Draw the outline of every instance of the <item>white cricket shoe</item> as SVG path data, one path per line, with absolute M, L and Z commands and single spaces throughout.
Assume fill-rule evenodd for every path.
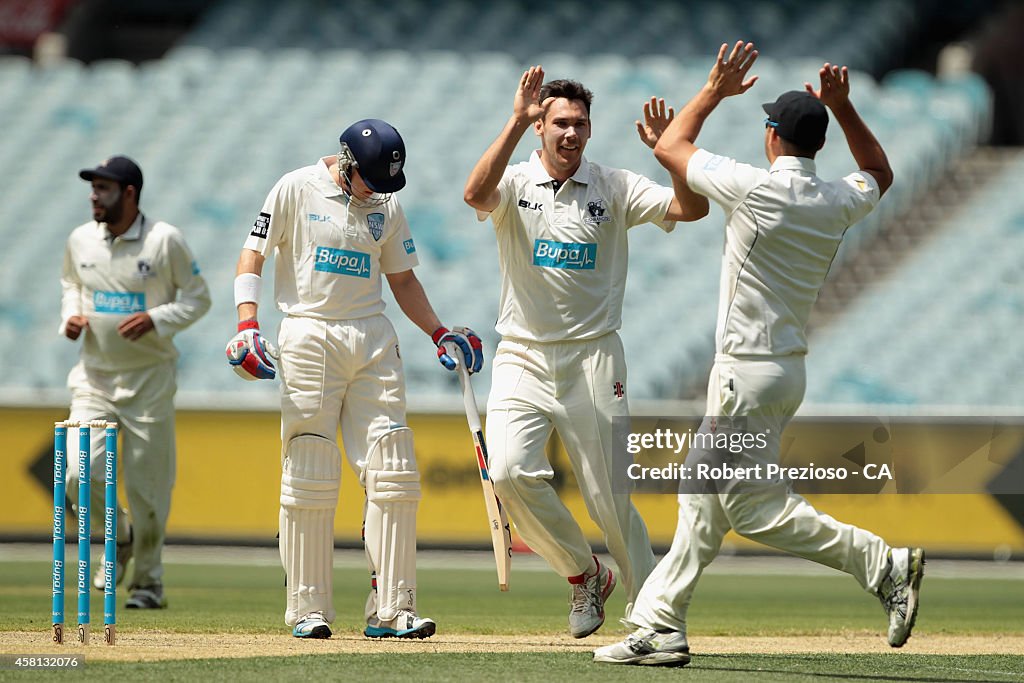
M 909 638 L 915 623 L 919 604 L 919 590 L 924 571 L 925 553 L 922 548 L 894 548 L 889 551 L 889 570 L 877 590 L 877 594 L 889 618 L 888 635 L 888 643 L 895 648 L 902 647 Z
M 602 663 L 663 666 L 684 666 L 690 662 L 688 643 L 684 634 L 676 632 L 660 633 L 650 628 L 640 628 L 628 636 L 622 642 L 596 649 L 593 654 L 593 661 Z
M 115 567 L 115 586 L 119 586 L 123 583 L 126 572 L 127 565 L 133 554 L 131 536 L 129 536 L 129 541 L 123 544 L 116 544 Z M 104 566 L 101 560 L 94 576 L 93 583 L 94 588 L 99 591 L 103 591 L 105 588 Z
M 322 611 L 316 611 L 306 615 L 299 620 L 294 627 L 292 635 L 298 638 L 321 639 L 328 639 L 333 635 Z
M 417 616 L 414 612 L 407 610 L 399 610 L 395 618 L 387 621 L 382 621 L 375 615 L 368 618 L 364 635 L 369 638 L 381 639 L 385 638 L 424 639 L 433 635 L 436 631 L 436 623 L 430 619 Z
M 597 571 L 593 576 L 587 577 L 580 583 L 573 584 L 570 596 L 569 629 L 572 636 L 576 638 L 583 638 L 589 636 L 601 627 L 605 620 L 604 604 L 616 586 L 617 581 L 612 571 L 597 561 Z

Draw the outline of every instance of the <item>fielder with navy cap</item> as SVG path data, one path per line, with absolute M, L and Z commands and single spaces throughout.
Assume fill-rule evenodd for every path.
M 406 426 L 405 385 L 398 338 L 390 321 L 383 314 L 382 275 L 386 278 L 398 304 L 411 321 L 432 338 L 441 364 L 451 371 L 464 359 L 470 373 L 480 371 L 484 358 L 479 338 L 468 328 L 442 326 L 413 270 L 418 261 L 408 222 L 394 194 L 405 186 L 406 147 L 397 130 L 383 120 L 365 119 L 350 126 L 340 135 L 340 152 L 282 176 L 270 192 L 246 240 L 237 267 L 235 298 L 239 318 L 238 333 L 226 347 L 229 365 L 244 379 L 273 379 L 280 371 L 282 414 L 282 465 L 279 542 L 287 582 L 286 621 L 297 638 L 329 638 L 335 614 L 332 595 L 333 529 L 342 468 L 336 437 L 340 425 L 346 457 L 366 491 L 364 539 L 372 577 L 365 613 L 367 638 L 425 638 L 435 634 L 435 622 L 416 613 L 415 528 L 420 486 L 411 430 Z M 275 254 L 274 300 L 285 314 L 278 335 L 279 352 L 260 334 L 257 317 L 264 261 Z
M 740 41 L 730 50 L 723 43 L 707 81 L 660 138 L 654 154 L 665 168 L 724 209 L 725 220 L 715 360 L 707 386 L 707 414 L 700 431 L 707 434 L 735 428 L 759 444 L 731 457 L 766 470 L 779 464 L 782 432 L 803 401 L 805 385 L 806 327 L 811 310 L 847 230 L 873 210 L 894 179 L 885 151 L 851 104 L 848 69 L 825 63 L 819 71 L 820 89 L 806 83 L 804 91 L 789 91 L 765 106 L 764 150 L 771 168 L 757 168 L 697 147 L 694 142 L 706 119 L 724 98 L 746 93 L 758 79 L 746 76 L 757 57 L 753 44 Z M 593 660 L 603 663 L 680 666 L 691 661 L 685 627 L 688 607 L 703 570 L 715 558 L 728 531 L 850 574 L 865 591 L 879 598 L 888 618 L 888 644 L 900 648 L 910 636 L 915 621 L 925 553 L 921 548 L 893 548 L 875 534 L 824 515 L 791 489 L 786 479 L 774 478 L 724 480 L 709 489 L 683 489 L 679 496 L 678 524 L 671 548 L 644 583 L 628 621 L 637 629 L 620 643 L 596 649 Z M 829 109 L 840 127 L 858 169 L 838 180 L 828 181 L 817 176 L 814 158 L 825 142 Z M 721 465 L 723 454 L 693 449 L 687 462 L 708 458 Z
M 138 208 L 144 179 L 140 167 L 127 156 L 112 156 L 94 167 L 80 170 L 79 177 L 89 182 L 92 220 L 74 229 L 67 242 L 62 272 L 61 334 L 71 340 L 82 340 L 80 359 L 67 376 L 72 395 L 70 421 L 117 421 L 120 426 L 124 480 L 132 525 L 124 508 L 118 510 L 117 582 L 124 580 L 129 559 L 135 558 L 129 589 L 127 608 L 158 609 L 167 605 L 163 582 L 162 554 L 176 468 L 175 423 L 176 362 L 179 355 L 172 338 L 204 315 L 211 305 L 208 287 L 180 229 L 165 222 L 151 219 Z M 103 517 L 104 430 L 92 430 L 92 486 L 92 512 Z M 77 449 L 68 451 L 68 494 L 77 505 Z M 94 576 L 94 587 L 103 590 L 103 566 Z

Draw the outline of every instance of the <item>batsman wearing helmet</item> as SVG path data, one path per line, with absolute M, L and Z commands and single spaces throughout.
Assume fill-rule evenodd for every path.
M 466 184 L 464 198 L 482 220 L 493 220 L 503 280 L 496 330 L 503 336 L 495 355 L 487 415 L 490 473 L 498 494 L 524 541 L 572 585 L 569 630 L 574 637 L 583 638 L 600 628 L 605 619 L 604 604 L 617 582 L 610 569 L 599 563 L 581 529 L 550 483 L 554 473 L 544 447 L 554 427 L 563 441 L 589 512 L 600 528 L 624 582 L 629 605 L 655 563 L 646 528 L 629 495 L 612 491 L 612 418 L 628 416 L 625 354 L 618 334 L 628 261 L 627 229 L 652 222 L 668 233 L 678 220 L 695 221 L 708 213 L 708 202 L 675 180 L 671 189 L 629 171 L 610 168 L 589 161 L 582 155 L 591 134 L 591 92 L 575 81 L 557 80 L 545 83 L 541 66 L 524 71 L 515 96 L 511 118 L 474 168 Z M 645 123 L 636 122 L 641 139 L 652 148 L 673 116 L 654 98 L 644 107 Z M 525 162 L 509 166 L 510 158 L 522 136 L 532 127 L 542 146 Z
M 333 527 L 342 469 L 336 436 L 340 424 L 346 457 L 366 490 L 364 541 L 373 579 L 366 606 L 367 638 L 425 638 L 435 634 L 435 622 L 416 613 L 416 514 L 421 488 L 411 432 L 406 425 L 405 387 L 398 338 L 384 311 L 380 277 L 383 273 L 403 313 L 434 340 L 441 363 L 451 371 L 464 359 L 470 372 L 480 371 L 483 361 L 480 339 L 468 328 L 447 329 L 441 324 L 412 268 L 419 263 L 407 221 L 395 194 L 405 186 L 406 147 L 397 130 L 382 120 L 366 119 L 349 126 L 340 137 L 340 153 L 284 175 L 271 190 L 241 251 L 235 283 L 235 300 L 239 315 L 238 332 L 226 348 L 230 365 L 244 379 L 273 379 L 280 370 L 282 417 L 282 465 L 279 542 L 287 583 L 286 621 L 297 638 L 329 638 L 335 613 L 332 598 Z M 263 264 L 270 254 L 276 255 L 274 284 L 276 304 L 286 316 L 279 327 L 278 350 L 261 336 L 257 319 Z

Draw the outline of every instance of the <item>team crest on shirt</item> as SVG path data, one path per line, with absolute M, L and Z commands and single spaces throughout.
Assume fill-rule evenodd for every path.
M 588 202 L 587 207 L 588 216 L 584 218 L 584 222 L 590 224 L 596 224 L 610 221 L 611 217 L 606 215 L 607 211 L 604 200 L 599 198 L 593 201 Z
M 145 259 L 139 259 L 137 262 L 137 268 L 136 277 L 144 280 L 153 276 L 151 260 Z
M 385 215 L 381 213 L 371 213 L 366 216 L 369 230 L 375 241 L 379 241 L 383 233 Z

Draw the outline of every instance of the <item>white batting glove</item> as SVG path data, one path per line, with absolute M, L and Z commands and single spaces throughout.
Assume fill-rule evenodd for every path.
M 279 357 L 278 350 L 267 340 L 260 335 L 258 323 L 254 320 L 248 320 L 238 323 L 238 332 L 226 346 L 226 355 L 229 363 L 235 373 L 244 379 L 251 381 L 262 379 L 274 379 L 277 373 L 271 360 Z

